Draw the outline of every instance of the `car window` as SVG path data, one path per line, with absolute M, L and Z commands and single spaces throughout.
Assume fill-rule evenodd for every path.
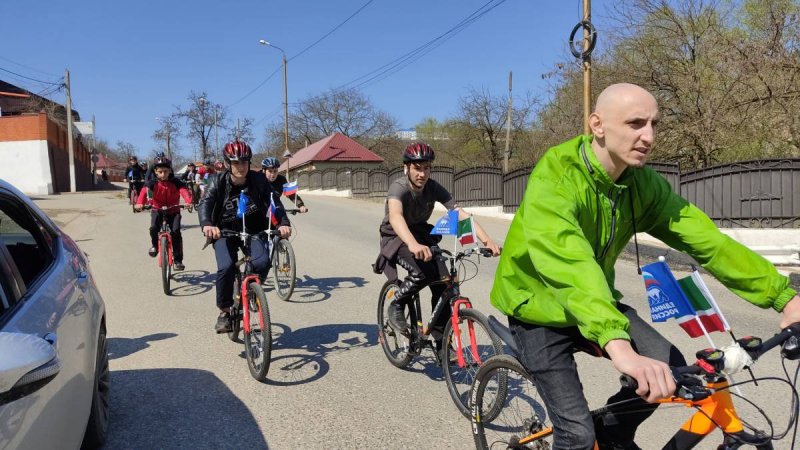
M 0 240 L 7 250 L 25 286 L 29 287 L 47 268 L 53 260 L 53 254 L 51 246 L 52 238 L 45 232 L 43 227 L 23 204 L 8 196 L 0 195 Z

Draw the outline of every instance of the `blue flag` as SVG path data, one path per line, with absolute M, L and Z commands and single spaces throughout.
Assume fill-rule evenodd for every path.
M 244 191 L 240 192 L 238 201 L 237 218 L 242 218 L 245 214 L 247 210 L 249 199 Z
M 652 322 L 663 322 L 671 318 L 682 318 L 688 316 L 694 317 L 696 312 L 665 262 L 660 261 L 642 267 L 642 271 L 651 313 Z
M 433 229 L 431 230 L 430 234 L 435 235 L 456 235 L 458 231 L 458 211 L 454 210 L 449 211 L 436 222 Z

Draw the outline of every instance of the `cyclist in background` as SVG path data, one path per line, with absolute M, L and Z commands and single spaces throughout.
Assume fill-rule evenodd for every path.
M 131 190 L 135 188 L 137 192 L 142 190 L 143 185 L 144 173 L 141 168 L 138 162 L 138 158 L 135 156 L 129 156 L 129 165 L 127 169 L 125 175 L 126 179 L 129 183 L 128 192 L 128 198 L 130 198 L 130 194 Z
M 449 273 L 443 262 L 433 258 L 430 246 L 438 244 L 442 236 L 429 234 L 434 227 L 427 222 L 432 215 L 435 203 L 439 202 L 449 210 L 458 210 L 459 220 L 468 219 L 470 215 L 458 206 L 450 193 L 436 181 L 430 178 L 432 162 L 436 159 L 433 149 L 426 143 L 413 143 L 403 151 L 403 159 L 405 176 L 393 181 L 388 190 L 384 217 L 379 229 L 381 251 L 372 269 L 377 273 L 385 273 L 389 279 L 397 279 L 396 264 L 406 269 L 408 274 L 400 285 L 398 297 L 389 305 L 389 324 L 400 333 L 406 333 L 408 326 L 404 310 L 415 294 L 428 285 L 432 292 L 431 305 L 435 306 L 446 287 L 442 284 L 429 286 L 433 282 L 446 277 Z M 496 256 L 500 254 L 499 246 L 492 240 L 478 223 L 472 220 L 478 239 Z M 441 346 L 443 328 L 450 315 L 446 315 L 439 324 L 432 324 L 434 337 L 438 350 Z
M 152 245 L 148 252 L 149 256 L 154 257 L 158 254 L 157 244 L 163 216 L 165 215 L 170 228 L 170 232 L 172 240 L 174 267 L 176 271 L 184 270 L 181 225 L 181 217 L 179 205 L 181 196 L 187 205 L 188 211 L 192 212 L 191 194 L 182 182 L 173 175 L 171 161 L 165 157 L 156 157 L 153 162 L 154 177 L 146 183 L 147 190 L 152 191 L 152 199 L 151 222 L 149 230 Z M 135 206 L 137 211 L 141 211 L 147 198 L 147 192 L 143 189 Z M 161 207 L 171 207 L 165 211 L 160 210 Z
M 191 162 L 187 164 L 187 170 L 182 174 L 181 179 L 187 186 L 189 188 L 192 195 L 193 203 L 197 203 L 200 197 L 200 193 L 198 183 L 198 172 L 195 163 Z
M 659 115 L 656 99 L 640 86 L 619 83 L 606 88 L 598 97 L 589 121 L 593 135 L 580 136 L 548 150 L 534 168 L 522 202 L 510 226 L 491 292 L 491 303 L 509 317 L 509 325 L 520 350 L 520 360 L 533 377 L 554 428 L 553 448 L 591 449 L 596 439 L 601 449 L 639 449 L 634 440 L 636 429 L 658 406 L 650 403 L 673 394 L 676 387 L 668 365 L 681 366 L 686 362 L 678 350 L 636 314 L 636 310 L 619 302 L 623 295 L 614 286 L 616 260 L 635 232 L 646 232 L 689 255 L 736 294 L 758 306 L 784 312 L 781 327 L 800 321 L 800 297 L 768 261 L 719 231 L 702 211 L 672 191 L 667 181 L 644 163 L 653 146 Z M 642 402 L 636 413 L 603 415 L 602 423 L 593 423 L 571 351 L 574 342 L 586 339 L 595 343 L 606 352 L 617 370 L 636 379 L 640 388 L 635 393 L 624 389 L 608 399 L 609 403 L 630 400 Z
M 198 168 L 198 183 L 200 188 L 201 196 L 204 194 L 208 181 L 209 176 L 214 173 L 213 162 L 209 159 L 204 159 L 202 166 Z
M 217 264 L 216 285 L 216 304 L 220 311 L 215 326 L 216 333 L 224 333 L 231 330 L 230 308 L 233 304 L 233 286 L 235 277 L 237 256 L 240 238 L 222 237 L 221 230 L 241 231 L 242 221 L 237 215 L 240 193 L 245 190 L 249 202 L 244 213 L 247 232 L 254 235 L 251 247 L 251 261 L 254 271 L 265 276 L 270 266 L 269 239 L 256 234 L 270 228 L 268 213 L 273 195 L 271 187 L 261 172 L 250 171 L 250 162 L 252 158 L 252 150 L 246 143 L 237 140 L 227 143 L 223 150 L 223 157 L 229 169 L 210 176 L 205 195 L 201 198 L 198 208 L 199 220 L 203 234 L 214 241 L 213 245 Z M 279 200 L 276 200 L 275 224 L 282 238 L 290 237 L 291 232 L 290 223 Z
M 279 196 L 283 194 L 283 187 L 287 182 L 287 178 L 279 173 L 279 168 L 280 164 L 277 158 L 273 157 L 267 157 L 261 161 L 261 168 L 267 179 L 270 183 L 275 195 Z M 286 196 L 297 206 L 300 213 L 305 213 L 309 209 L 305 206 L 303 201 L 297 193 Z

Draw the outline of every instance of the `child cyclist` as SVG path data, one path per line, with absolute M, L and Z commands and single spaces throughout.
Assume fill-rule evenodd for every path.
M 262 160 L 261 167 L 262 171 L 265 175 L 271 186 L 275 195 L 279 197 L 284 193 L 283 188 L 287 181 L 286 177 L 280 174 L 278 169 L 279 169 L 280 164 L 277 158 L 273 157 L 268 157 Z M 289 199 L 295 203 L 300 213 L 306 213 L 308 210 L 303 201 L 297 193 L 292 194 L 285 194 Z
M 153 167 L 154 177 L 145 183 L 145 187 L 140 194 L 135 207 L 137 211 L 141 211 L 146 200 L 148 191 L 152 192 L 152 201 L 151 222 L 149 230 L 151 239 L 151 247 L 148 252 L 149 256 L 153 257 L 157 256 L 157 242 L 163 215 L 165 215 L 171 231 L 173 250 L 174 270 L 184 270 L 182 239 L 180 228 L 181 217 L 179 205 L 182 196 L 190 213 L 192 209 L 191 194 L 184 184 L 173 175 L 170 158 L 158 155 L 154 160 Z M 170 207 L 164 211 L 160 207 Z

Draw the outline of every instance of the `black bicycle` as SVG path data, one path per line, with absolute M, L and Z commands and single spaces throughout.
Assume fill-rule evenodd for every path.
M 442 367 L 450 395 L 459 410 L 465 417 L 469 417 L 469 391 L 476 372 L 482 363 L 492 356 L 503 353 L 502 343 L 490 330 L 487 318 L 473 307 L 468 298 L 461 295 L 459 286 L 465 281 L 459 279 L 458 264 L 473 255 L 492 256 L 492 251 L 487 248 L 468 248 L 455 254 L 434 245 L 431 249 L 434 257 L 449 264 L 449 275 L 431 284 L 444 284 L 446 288 L 434 308 L 427 326 L 423 328 L 419 295 L 415 293 L 406 313 L 410 328 L 398 332 L 388 322 L 389 306 L 399 293 L 399 282 L 395 280 L 387 281 L 382 288 L 379 296 L 377 316 L 379 327 L 379 340 L 389 362 L 399 368 L 404 368 L 426 348 L 432 349 L 437 364 Z M 431 338 L 431 324 L 439 322 L 449 307 L 451 316 L 444 328 L 442 348 L 437 351 Z
M 273 279 L 276 293 L 281 300 L 286 301 L 290 298 L 295 288 L 296 282 L 296 264 L 295 255 L 290 241 L 276 234 L 271 237 L 270 259 L 273 269 Z M 294 215 L 298 213 L 300 209 L 285 209 L 286 213 Z

